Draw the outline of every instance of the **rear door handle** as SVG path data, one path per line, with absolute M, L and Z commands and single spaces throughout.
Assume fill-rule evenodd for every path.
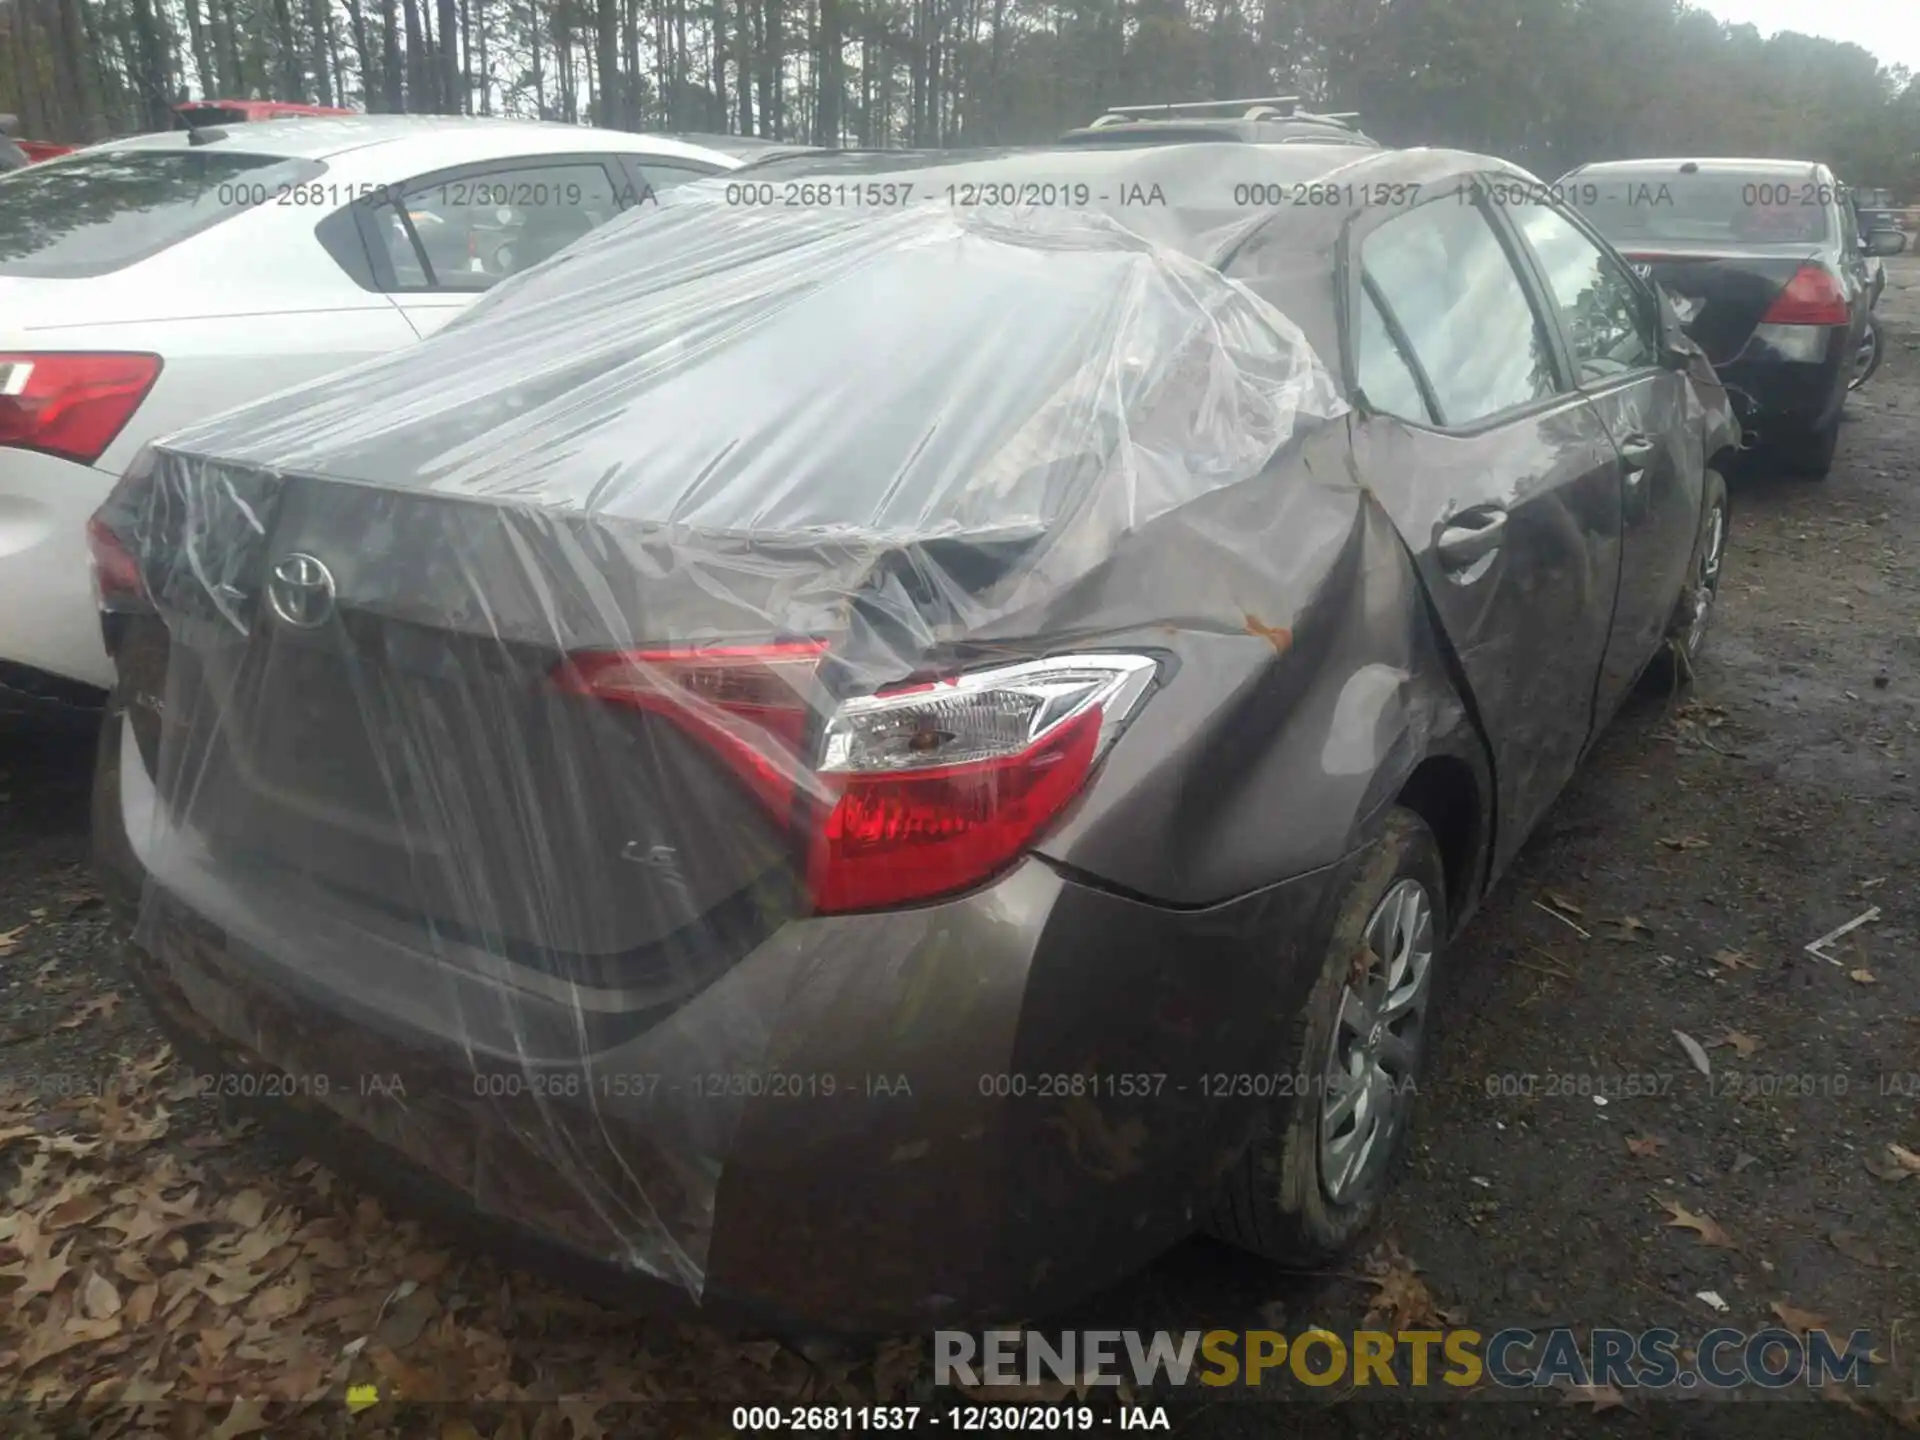
M 1443 566 L 1453 570 L 1466 569 L 1494 551 L 1502 543 L 1508 511 L 1496 505 L 1475 506 L 1443 522 L 1436 540 L 1436 555 Z

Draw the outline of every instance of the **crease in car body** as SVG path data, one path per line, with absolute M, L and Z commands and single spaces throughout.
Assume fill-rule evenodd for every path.
M 743 218 L 694 185 L 513 284 L 416 348 L 170 438 L 100 514 L 137 564 L 103 600 L 126 693 L 165 697 L 109 714 L 96 793 L 100 867 L 129 926 L 128 965 L 170 1025 L 265 1065 L 344 1077 L 312 1117 L 319 1147 L 354 1143 L 509 1233 L 703 1305 L 852 1330 L 1035 1312 L 1136 1266 L 1202 1223 L 1264 1254 L 1330 1255 L 1365 1228 L 1408 1115 L 1384 1116 L 1358 1192 L 1321 1192 L 1317 1103 L 1242 1090 L 1229 1077 L 1305 1073 L 1327 1088 L 1417 1073 L 1425 1009 L 1374 1054 L 1338 1038 L 1341 997 L 1457 929 L 1587 744 L 1612 618 L 1582 586 L 1620 524 L 1614 446 L 1578 394 L 1505 395 L 1541 373 L 1486 357 L 1435 383 L 1432 321 L 1465 302 L 1560 326 L 1495 229 L 1461 227 L 1458 202 L 1403 212 L 1475 260 L 1480 291 L 1403 295 L 1412 397 L 1507 399 L 1453 429 L 1354 409 L 1321 355 L 1356 355 L 1331 274 L 1354 216 L 1169 219 L 1151 240 L 1104 215 L 836 214 Z M 1019 165 L 1179 188 L 1179 172 L 1306 179 L 1338 167 L 1420 182 L 1479 172 L 1483 157 L 1204 145 L 932 161 L 941 183 Z M 1508 527 L 1477 581 L 1451 586 L 1434 551 L 1438 517 L 1497 498 Z M 315 556 L 333 580 L 328 616 L 303 630 L 256 597 L 287 555 Z M 390 1068 L 408 1075 L 404 1103 L 343 1082 Z M 1550 685 L 1526 666 L 1577 676 L 1584 705 Z M 887 172 L 886 156 L 795 161 Z M 1555 628 L 1563 611 L 1584 619 L 1578 656 Z

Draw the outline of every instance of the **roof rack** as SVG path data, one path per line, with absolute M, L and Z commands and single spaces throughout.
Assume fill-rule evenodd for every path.
M 1359 123 L 1359 112 L 1314 112 L 1300 109 L 1300 96 L 1289 95 L 1193 102 L 1181 102 L 1131 106 L 1113 106 L 1091 124 L 1094 129 L 1158 118 L 1236 118 L 1244 120 L 1298 120 L 1327 122 L 1350 127 Z

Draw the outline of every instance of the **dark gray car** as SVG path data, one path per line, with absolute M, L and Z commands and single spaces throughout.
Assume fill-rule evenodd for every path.
M 1034 1313 L 1122 1274 L 1202 1225 L 1267 1256 L 1323 1261 L 1369 1224 L 1410 1121 L 1434 978 L 1454 937 L 1652 659 L 1700 647 L 1728 533 L 1719 464 L 1738 441 L 1724 393 L 1651 289 L 1525 174 L 1476 154 L 1195 143 L 911 159 L 826 156 L 681 190 L 507 283 L 428 342 L 174 436 L 130 472 L 92 529 L 108 642 L 120 672 L 96 780 L 96 857 L 130 930 L 129 965 L 186 1056 L 247 1084 L 346 1172 L 423 1197 L 586 1275 L 798 1326 L 877 1330 Z

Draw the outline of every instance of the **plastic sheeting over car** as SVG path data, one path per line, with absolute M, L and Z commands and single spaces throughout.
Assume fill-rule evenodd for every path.
M 1154 663 L 1069 603 L 1130 537 L 1229 487 L 1272 480 L 1275 453 L 1345 407 L 1329 372 L 1290 320 L 1208 265 L 1089 210 L 981 209 L 943 203 L 773 211 L 734 203 L 719 183 L 686 187 L 494 293 L 422 345 L 207 422 L 151 451 L 101 514 L 130 705 L 121 781 L 128 839 L 149 878 L 134 937 L 202 1021 L 213 1053 L 250 1053 L 289 1078 L 298 1103 L 343 1115 L 488 1211 L 533 1226 L 571 1249 L 702 1293 L 719 1187 L 743 1104 L 783 1082 L 816 1101 L 822 1079 L 783 1077 L 769 1048 L 809 969 L 752 964 L 821 912 L 920 902 L 1003 870 L 1025 824 L 1065 805 L 1154 680 Z M 1171 625 L 1244 633 L 1246 617 L 1186 600 L 1162 616 Z M 1266 572 L 1295 563 L 1266 536 L 1243 559 Z M 795 1125 L 861 1124 L 858 1096 L 837 1121 L 810 1103 Z M 414 1067 L 402 1099 L 383 1078 L 397 1052 Z

